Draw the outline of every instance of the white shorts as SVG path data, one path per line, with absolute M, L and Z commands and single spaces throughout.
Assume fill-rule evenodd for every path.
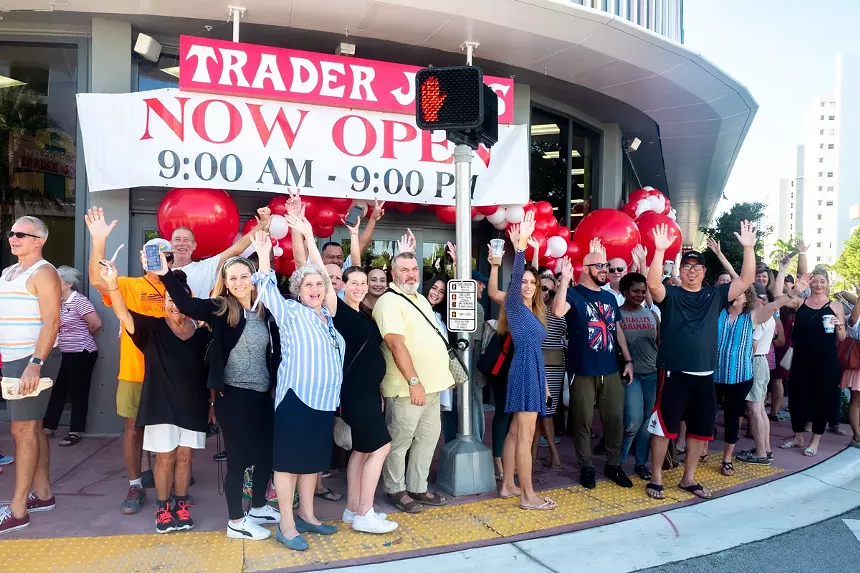
M 203 432 L 192 431 L 170 424 L 145 425 L 143 445 L 144 450 L 156 453 L 164 453 L 171 452 L 180 446 L 195 449 L 205 449 L 206 434 Z

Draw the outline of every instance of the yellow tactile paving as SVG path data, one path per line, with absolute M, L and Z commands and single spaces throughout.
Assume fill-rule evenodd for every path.
M 311 549 L 301 553 L 287 550 L 272 539 L 262 542 L 247 542 L 227 539 L 222 531 L 172 534 L 0 541 L 0 572 L 13 573 L 239 573 L 289 568 L 312 568 L 341 561 L 375 557 L 392 558 L 409 551 L 437 548 L 479 541 L 502 540 L 508 537 L 666 506 L 694 498 L 676 487 L 684 470 L 682 466 L 664 473 L 666 500 L 652 500 L 645 495 L 645 483 L 634 476 L 633 489 L 623 489 L 602 480 L 593 491 L 574 485 L 540 493 L 554 499 L 560 506 L 554 511 L 522 511 L 517 509 L 518 499 L 494 499 L 429 510 L 417 515 L 398 514 L 394 517 L 401 527 L 391 534 L 376 536 L 356 533 L 338 523 L 342 530 L 332 536 L 306 535 Z M 728 477 L 720 475 L 720 454 L 713 454 L 697 469 L 697 477 L 704 486 L 716 492 L 781 472 L 777 467 L 735 464 L 736 476 Z

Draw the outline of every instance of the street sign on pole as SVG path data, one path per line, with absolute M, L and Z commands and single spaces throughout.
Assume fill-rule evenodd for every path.
M 447 288 L 448 309 L 447 326 L 449 332 L 475 332 L 477 328 L 477 281 L 470 280 L 449 280 Z

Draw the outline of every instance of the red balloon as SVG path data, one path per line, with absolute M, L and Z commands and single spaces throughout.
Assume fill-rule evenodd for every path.
M 555 216 L 545 219 L 548 225 L 548 231 L 551 235 L 554 234 L 555 229 L 558 228 L 559 224 L 557 219 L 556 220 Z
M 635 220 L 636 216 L 635 212 L 637 207 L 637 202 L 630 201 L 622 207 L 620 210 Z
M 272 199 L 268 205 L 269 209 L 271 210 L 272 214 L 285 215 L 287 214 L 287 208 L 286 204 L 290 196 L 284 195 L 278 195 Z
M 257 222 L 256 218 L 251 218 L 246 221 L 242 229 L 242 236 L 246 235 L 251 232 L 254 227 L 256 226 Z
M 584 269 L 583 261 L 578 261 L 573 263 L 573 276 L 574 282 L 578 282 L 580 276 Z
M 291 257 L 285 256 L 280 257 L 276 258 L 275 263 L 275 268 L 278 273 L 284 276 L 289 277 L 294 273 L 297 267 L 295 262 Z
M 550 226 L 549 222 L 544 218 L 539 218 L 535 220 L 535 229 L 534 233 L 539 233 L 545 235 L 549 232 Z
M 680 251 L 682 244 L 682 233 L 677 223 L 666 215 L 650 211 L 642 214 L 635 221 L 641 233 L 641 243 L 647 250 L 647 256 L 646 261 L 649 265 L 655 251 L 653 233 L 653 229 L 660 224 L 666 224 L 668 229 L 668 236 L 673 241 L 672 245 L 666 252 L 664 256 L 664 260 L 674 260 L 677 255 Z
M 339 224 L 341 217 L 335 209 L 328 204 L 321 205 L 314 218 L 313 223 L 314 227 L 330 227 L 333 229 L 335 225 Z M 327 235 L 321 235 L 317 234 L 317 236 L 323 236 L 327 237 L 331 235 L 331 232 Z
M 553 216 L 553 211 L 552 206 L 549 202 L 545 201 L 540 201 L 535 204 L 536 214 L 536 218 L 547 218 Z
M 550 258 L 552 257 L 545 259 L 545 261 L 541 263 L 542 265 L 547 267 L 554 273 L 556 272 L 556 268 L 558 263 L 558 259 L 556 258 Z
M 327 238 L 331 237 L 334 232 L 335 228 L 333 225 L 319 225 L 319 224 L 314 227 L 314 233 L 317 237 L 322 238 Z
M 553 235 L 562 237 L 566 241 L 570 241 L 571 231 L 568 227 L 564 226 L 559 226 L 553 231 Z
M 490 216 L 498 210 L 498 205 L 490 205 L 488 206 L 477 207 L 477 211 L 482 214 L 486 216 Z
M 346 198 L 328 198 L 327 203 L 338 213 L 346 213 L 352 205 L 352 199 Z
M 574 232 L 574 239 L 583 253 L 588 253 L 590 241 L 595 237 L 600 237 L 606 250 L 607 259 L 620 258 L 630 264 L 632 257 L 632 250 L 640 241 L 640 232 L 635 222 L 627 215 L 618 210 L 605 208 L 596 210 L 585 216 Z
M 581 260 L 583 257 L 581 250 L 576 242 L 569 240 L 566 255 L 572 262 L 574 261 Z
M 275 241 L 275 244 L 283 249 L 283 254 L 280 258 L 293 259 L 293 247 L 291 233 L 288 233 L 285 237 L 279 240 Z
M 444 223 L 449 224 L 455 224 L 456 220 L 456 207 L 447 205 L 440 205 L 436 207 L 436 214 L 439 219 Z
M 315 197 L 302 196 L 301 200 L 303 205 L 305 209 L 305 217 L 310 221 L 314 221 L 320 207 L 326 203 Z
M 472 207 L 471 210 L 471 215 L 470 219 L 474 219 L 475 215 L 476 217 L 478 213 L 479 212 L 477 207 Z
M 232 245 L 239 228 L 239 211 L 231 196 L 224 190 L 188 188 L 184 189 L 176 188 L 167 193 L 162 200 L 157 211 L 157 222 L 160 235 L 169 240 L 177 227 L 188 227 L 194 234 L 197 247 L 193 254 L 196 259 L 210 257 L 221 253 Z
M 523 206 L 524 212 L 524 213 L 533 212 L 537 213 L 537 208 L 535 203 L 531 202 Z
M 545 236 L 536 234 L 532 237 L 538 241 L 539 245 L 538 249 L 539 259 L 545 258 L 547 240 Z M 534 254 L 534 248 L 529 244 L 526 249 L 526 260 L 527 264 L 531 264 Z
M 416 203 L 392 202 L 391 204 L 393 208 L 400 212 L 404 214 L 411 214 L 418 210 L 420 205 Z

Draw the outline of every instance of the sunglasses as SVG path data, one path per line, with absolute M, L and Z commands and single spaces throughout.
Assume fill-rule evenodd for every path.
M 545 292 L 551 292 L 549 293 L 554 294 L 557 292 L 549 287 L 545 286 L 542 285 L 542 291 Z
M 705 266 L 701 264 L 684 264 L 680 266 L 680 270 L 688 271 L 692 270 L 697 272 L 702 270 L 706 267 Z
M 585 265 L 585 266 L 590 267 L 594 267 L 598 270 L 603 270 L 608 269 L 609 266 L 608 263 L 596 263 L 592 264 Z
M 610 273 L 622 273 L 626 271 L 626 267 L 617 267 L 615 268 L 611 267 L 608 269 Z
M 19 239 L 23 239 L 27 237 L 41 239 L 42 237 L 32 234 L 21 232 L 9 231 L 7 234 L 7 238 L 12 238 L 14 237 Z

